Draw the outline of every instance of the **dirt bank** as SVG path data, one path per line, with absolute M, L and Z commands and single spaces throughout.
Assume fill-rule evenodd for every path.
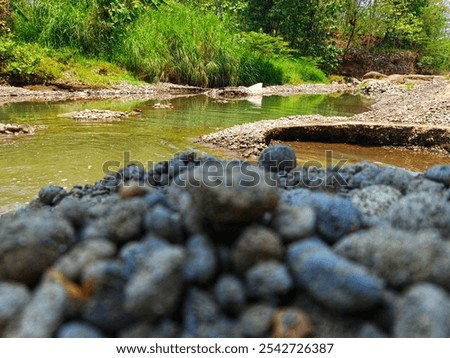
M 248 96 L 252 94 L 246 92 L 246 87 L 240 87 L 225 89 L 220 92 L 205 88 L 179 85 L 168 83 L 136 85 L 124 84 L 109 88 L 90 88 L 86 89 L 68 88 L 64 89 L 55 87 L 38 86 L 18 87 L 0 85 L 0 105 L 8 103 L 18 102 L 39 101 L 54 101 L 69 100 L 115 98 L 128 99 L 138 98 L 159 99 L 169 99 L 173 97 L 199 94 L 212 95 L 225 98 Z M 280 95 L 305 94 L 326 94 L 340 92 L 350 92 L 354 90 L 354 86 L 345 84 L 304 84 L 300 85 L 288 85 L 264 87 L 259 95 Z
M 238 152 L 245 157 L 257 155 L 274 140 L 296 140 L 330 142 L 335 142 L 365 145 L 388 145 L 408 147 L 419 147 L 437 151 L 450 151 L 450 82 L 441 77 L 427 79 L 409 79 L 399 75 L 394 75 L 381 80 L 367 80 L 362 82 L 359 87 L 359 92 L 377 100 L 369 112 L 356 115 L 350 118 L 342 117 L 325 117 L 317 115 L 309 116 L 292 116 L 275 120 L 264 121 L 232 127 L 213 134 L 202 136 L 198 141 L 233 150 Z

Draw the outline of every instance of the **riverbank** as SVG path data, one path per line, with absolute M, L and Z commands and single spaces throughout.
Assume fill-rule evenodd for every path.
M 211 89 L 189 86 L 178 85 L 166 83 L 138 85 L 126 84 L 125 83 L 118 86 L 113 86 L 109 88 L 91 88 L 81 89 L 76 87 L 65 89 L 54 87 L 39 86 L 17 87 L 0 85 L 0 105 L 9 103 L 26 102 L 39 102 L 90 99 L 105 99 L 112 98 L 131 99 L 135 98 L 144 99 L 168 99 L 180 96 L 211 93 Z M 282 95 L 305 94 L 328 94 L 340 92 L 351 92 L 355 89 L 352 85 L 342 84 L 303 84 L 299 85 L 289 85 L 264 87 L 258 95 Z M 246 92 L 247 87 L 236 87 L 243 96 L 248 96 L 251 94 Z M 227 95 L 222 97 L 230 98 Z
M 350 117 L 296 116 L 236 126 L 214 133 L 200 137 L 198 142 L 226 148 L 233 150 L 243 157 L 256 156 L 274 140 L 286 140 L 290 141 L 303 140 L 322 142 L 335 142 L 366 145 L 400 146 L 415 148 L 421 148 L 445 155 L 450 151 L 450 82 L 442 77 L 431 77 L 426 80 L 422 79 L 406 81 L 405 76 L 394 75 L 381 80 L 367 79 L 352 90 L 368 96 L 376 101 L 367 112 Z

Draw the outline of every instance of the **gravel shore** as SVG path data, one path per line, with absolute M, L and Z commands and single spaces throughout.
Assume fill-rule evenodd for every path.
M 135 98 L 162 99 L 168 99 L 180 96 L 199 94 L 209 94 L 214 93 L 210 89 L 166 83 L 160 83 L 158 84 L 148 84 L 138 85 L 122 84 L 109 88 L 63 89 L 54 87 L 36 86 L 32 86 L 23 88 L 4 85 L 0 85 L 0 105 L 16 102 L 35 101 L 41 102 L 46 101 L 76 100 L 85 99 L 97 99 L 118 98 L 131 100 Z M 351 85 L 339 84 L 303 84 L 297 85 L 270 86 L 262 89 L 261 95 L 290 95 L 303 93 L 306 94 L 327 94 L 331 93 L 352 91 L 353 87 Z M 234 89 L 239 93 L 244 96 L 249 94 L 246 87 L 238 87 Z
M 366 162 L 343 168 L 293 168 L 295 153 L 285 146 L 272 146 L 261 155 L 258 168 L 244 161 L 222 161 L 210 155 L 198 156 L 194 153 L 181 153 L 147 171 L 132 165 L 91 185 L 73 187 L 70 191 L 54 186 L 45 187 L 28 207 L 0 218 L 0 335 L 4 337 L 395 337 L 450 337 L 450 165 L 435 166 L 422 173 L 413 173 L 396 167 L 381 168 Z
M 412 80 L 405 84 L 405 79 L 398 75 L 394 75 L 382 80 L 364 80 L 355 91 L 370 97 L 377 101 L 371 107 L 370 111 L 350 117 L 326 117 L 317 115 L 307 116 L 295 116 L 235 126 L 221 131 L 200 137 L 197 141 L 233 150 L 245 157 L 257 155 L 270 144 L 272 139 L 287 140 L 297 140 L 334 141 L 343 143 L 383 145 L 397 145 L 407 147 L 422 147 L 445 153 L 450 151 L 450 82 L 441 77 L 435 77 L 428 80 Z M 337 137 L 330 139 L 329 135 Z M 381 138 L 378 144 L 376 138 Z

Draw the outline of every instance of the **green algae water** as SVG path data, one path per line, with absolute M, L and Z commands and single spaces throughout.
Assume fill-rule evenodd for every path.
M 107 170 L 116 170 L 128 162 L 140 162 L 150 168 L 153 162 L 167 159 L 179 151 L 192 150 L 206 151 L 226 157 L 226 153 L 192 143 L 196 137 L 238 124 L 297 114 L 313 114 L 350 116 L 367 110 L 368 103 L 361 97 L 346 95 L 297 95 L 287 97 L 271 96 L 258 99 L 221 102 L 204 96 L 196 96 L 171 99 L 172 109 L 159 109 L 152 107 L 156 102 L 166 103 L 170 101 L 147 100 L 123 101 L 116 99 L 97 101 L 56 102 L 40 103 L 32 102 L 0 105 L 0 123 L 43 125 L 45 129 L 36 131 L 36 135 L 10 139 L 1 139 L 0 144 L 0 214 L 14 210 L 35 198 L 40 188 L 52 183 L 69 189 L 74 185 L 92 183 L 103 177 Z M 131 116 L 118 122 L 106 123 L 81 123 L 69 118 L 62 118 L 57 115 L 86 109 L 104 109 L 126 111 L 139 108 L 143 113 L 136 117 Z M 323 148 L 319 147 L 316 156 L 323 155 Z M 304 155 L 313 156 L 314 148 Z M 356 154 L 352 145 L 347 151 Z M 365 154 L 356 160 L 365 160 Z M 401 162 L 394 164 L 402 166 Z

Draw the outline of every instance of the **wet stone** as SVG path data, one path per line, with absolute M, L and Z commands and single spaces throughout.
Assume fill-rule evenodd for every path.
M 55 205 L 61 201 L 67 194 L 65 190 L 61 187 L 53 185 L 50 185 L 41 189 L 39 192 L 38 197 L 41 202 L 46 205 L 51 205 L 49 206 Z
M 349 181 L 349 187 L 353 189 L 356 188 L 363 188 L 374 184 L 375 179 L 379 173 L 380 174 L 382 170 L 377 166 L 375 164 L 366 162 L 362 162 L 354 165 L 349 170 L 354 173 Z
M 178 213 L 172 211 L 166 207 L 161 205 L 156 205 L 151 209 L 146 212 L 144 218 L 144 222 L 143 222 L 145 231 L 152 233 L 168 240 L 175 243 L 180 242 L 182 238 L 182 227 L 180 223 L 180 217 Z

